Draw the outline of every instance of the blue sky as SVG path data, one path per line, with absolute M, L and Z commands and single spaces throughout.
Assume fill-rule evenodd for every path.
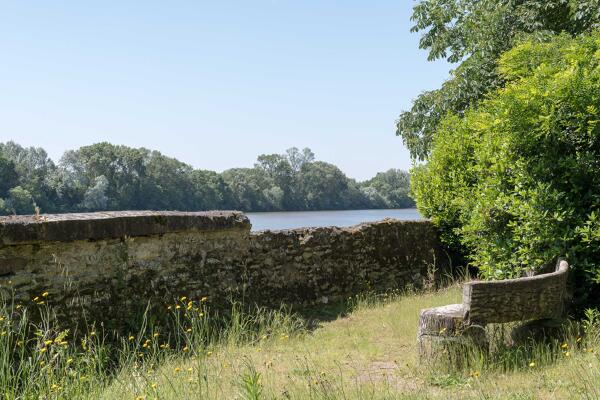
M 25 146 L 43 146 L 56 161 L 64 151 L 101 141 L 155 149 L 199 168 L 221 171 L 227 168 L 252 165 L 259 153 L 280 153 L 290 147 L 310 147 L 319 159 L 334 163 L 350 176 L 362 180 L 389 168 L 410 168 L 410 157 L 395 133 L 394 123 L 400 111 L 407 108 L 420 92 L 438 87 L 448 75 L 451 66 L 442 61 L 428 62 L 426 52 L 418 49 L 419 35 L 410 33 L 412 1 L 293 0 L 215 1 L 129 1 L 107 2 L 57 1 L 0 1 L 0 141 L 13 140 Z

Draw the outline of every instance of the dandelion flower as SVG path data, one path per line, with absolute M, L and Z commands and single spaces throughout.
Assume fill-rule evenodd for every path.
M 181 370 L 182 369 L 178 367 L 177 366 L 174 370 L 175 373 L 179 373 Z
M 40 349 L 40 353 L 45 353 L 47 350 L 47 348 L 45 347 Z
M 567 343 L 563 343 L 561 346 L 561 348 L 566 349 L 569 347 Z
M 37 296 L 32 300 L 35 302 L 37 302 L 39 299 L 39 297 Z
M 151 386 L 152 389 L 156 389 L 157 387 L 157 383 L 152 383 Z
M 532 362 L 529 363 L 529 367 L 532 368 L 536 366 L 536 363 L 532 361 Z
M 193 329 L 190 328 L 186 329 L 187 334 L 188 333 L 191 333 L 193 331 L 191 330 Z
M 191 373 L 192 371 L 193 373 L 193 369 L 191 367 L 186 370 Z
M 180 309 L 181 307 L 178 303 L 175 307 L 176 309 Z
M 128 339 L 130 341 L 132 341 L 136 338 L 133 336 L 129 336 Z
M 154 333 L 153 336 L 155 338 L 159 336 L 159 333 Z
M 46 297 L 50 294 L 46 291 L 42 293 L 42 297 Z
M 570 357 L 570 352 L 568 351 L 564 353 L 565 357 Z
M 208 299 L 209 298 L 205 296 L 201 298 L 201 302 L 206 302 Z
M 52 340 L 47 340 L 43 343 L 47 346 L 51 345 L 54 341 Z
M 212 351 L 208 351 L 207 354 L 207 356 L 211 356 L 212 355 Z
M 73 360 L 72 358 L 68 358 L 66 361 L 67 364 L 70 364 L 74 361 Z
M 94 336 L 97 334 L 95 333 L 97 332 L 93 331 L 91 333 L 90 331 L 90 336 Z
M 183 351 L 184 352 L 185 352 L 189 351 L 189 347 L 187 346 L 186 346 L 182 349 Z
M 181 302 L 182 300 L 182 302 L 186 300 L 188 298 L 186 296 L 182 296 L 180 299 Z

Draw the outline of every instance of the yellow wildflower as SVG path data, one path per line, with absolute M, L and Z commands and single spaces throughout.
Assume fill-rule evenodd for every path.
M 182 349 L 183 351 L 184 352 L 185 352 L 189 351 L 189 347 L 187 346 L 186 346 Z
M 46 297 L 50 294 L 46 291 L 42 293 L 42 297 Z
M 181 307 L 178 303 L 175 307 L 176 309 L 180 309 Z
M 567 343 L 563 343 L 561 346 L 561 348 L 565 349 L 569 347 Z
M 178 367 L 177 366 L 174 370 L 175 373 L 179 373 L 181 370 L 182 369 Z
M 35 302 L 37 302 L 39 299 L 39 297 L 37 296 L 32 300 Z
M 151 386 L 152 389 L 156 389 L 157 387 L 157 383 L 152 383 Z
M 205 296 L 201 298 L 201 302 L 206 302 L 208 299 L 209 298 Z
M 47 340 L 43 343 L 47 346 L 48 346 L 52 344 L 53 342 L 53 340 Z
M 186 370 L 191 373 L 192 371 L 193 373 L 193 369 L 191 367 Z
M 532 361 L 532 362 L 529 363 L 529 367 L 531 367 L 532 368 L 536 366 L 536 363 Z
M 136 338 L 133 336 L 129 336 L 128 339 L 130 341 L 132 341 Z
M 45 353 L 47 350 L 47 348 L 45 347 L 40 349 L 40 353 Z
M 159 336 L 159 333 L 154 333 L 153 336 L 155 338 Z
M 182 296 L 180 299 L 181 302 L 182 300 L 182 302 L 186 300 L 188 298 L 186 296 Z
M 69 364 L 73 362 L 73 359 L 72 358 L 68 358 L 66 361 L 67 364 Z
M 192 330 L 193 329 L 189 328 L 187 329 L 186 330 L 187 334 L 188 333 L 192 332 Z

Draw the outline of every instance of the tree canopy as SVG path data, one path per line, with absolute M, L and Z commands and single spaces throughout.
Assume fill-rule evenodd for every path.
M 484 101 L 460 114 L 449 114 L 442 119 L 433 138 L 433 149 L 428 163 L 413 170 L 413 189 L 419 210 L 440 227 L 447 243 L 464 247 L 484 278 L 516 277 L 565 255 L 575 268 L 578 294 L 577 298 L 584 301 L 600 298 L 600 116 L 600 30 L 574 38 L 565 33 L 542 43 L 534 39 L 522 43 L 500 57 L 498 72 L 505 86 L 490 93 Z
M 54 163 L 42 148 L 25 148 L 13 142 L 0 144 L 0 214 L 32 214 L 37 206 L 44 212 L 63 212 L 136 209 L 183 210 L 237 209 L 247 211 L 308 210 L 408 207 L 414 205 L 408 194 L 408 179 L 393 181 L 383 176 L 407 173 L 393 170 L 361 184 L 349 178 L 334 165 L 317 160 L 310 149 L 290 148 L 283 154 L 267 154 L 259 156 L 254 168 L 235 168 L 219 173 L 195 169 L 189 165 L 152 150 L 100 143 L 65 152 L 58 164 Z
M 448 113 L 461 116 L 469 106 L 475 104 L 491 91 L 504 86 L 505 82 L 504 76 L 498 73 L 498 60 L 501 54 L 523 40 L 546 41 L 553 35 L 564 32 L 573 35 L 589 31 L 600 23 L 600 0 L 421 0 L 414 6 L 412 18 L 414 24 L 412 31 L 421 33 L 420 48 L 428 50 L 430 60 L 445 59 L 458 65 L 450 74 L 449 79 L 438 89 L 422 93 L 414 102 L 410 110 L 402 112 L 397 121 L 397 134 L 401 137 L 415 160 L 426 160 L 431 152 L 434 135 L 442 118 Z

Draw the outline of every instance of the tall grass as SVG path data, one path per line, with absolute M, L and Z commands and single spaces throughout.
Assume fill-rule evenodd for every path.
M 510 345 L 501 340 L 507 327 L 494 327 L 496 335 L 493 351 L 485 353 L 469 348 L 459 354 L 463 362 L 452 365 L 427 366 L 416 358 L 415 331 L 419 309 L 455 301 L 461 296 L 457 289 L 450 289 L 432 293 L 396 293 L 363 295 L 348 299 L 346 306 L 335 309 L 348 311 L 346 317 L 316 324 L 306 317 L 286 309 L 272 310 L 245 307 L 234 302 L 227 313 L 212 311 L 207 298 L 191 299 L 182 297 L 165 306 L 170 316 L 169 323 L 161 327 L 150 326 L 144 317 L 137 333 L 122 335 L 89 327 L 75 337 L 72 332 L 55 328 L 45 293 L 40 295 L 35 306 L 42 319 L 30 317 L 31 308 L 7 302 L 0 309 L 0 399 L 172 399 L 191 398 L 214 399 L 341 399 L 494 398 L 498 397 L 535 398 L 540 389 L 558 398 L 600 398 L 597 382 L 600 377 L 600 363 L 596 350 L 600 345 L 600 313 L 591 309 L 581 323 L 568 325 L 561 340 Z

